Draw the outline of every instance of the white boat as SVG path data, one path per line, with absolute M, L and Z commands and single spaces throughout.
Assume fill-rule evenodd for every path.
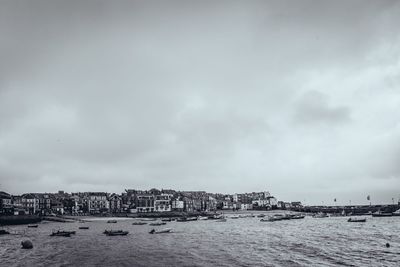
M 314 215 L 313 214 L 313 218 L 325 218 L 329 216 L 325 213 L 318 213 Z
M 148 233 L 153 234 L 158 234 L 165 233 L 169 233 L 173 230 L 170 228 L 165 228 L 167 229 L 157 230 L 153 229 Z
M 234 219 L 238 219 L 241 217 L 238 215 L 233 215 L 229 218 Z
M 199 215 L 198 220 L 208 220 L 208 217 L 204 216 L 200 216 Z

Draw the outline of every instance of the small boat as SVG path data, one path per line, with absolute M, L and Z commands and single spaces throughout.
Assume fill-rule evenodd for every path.
M 148 223 L 144 222 L 133 222 L 132 225 L 145 225 Z
M 206 216 L 200 216 L 199 215 L 198 220 L 207 220 L 210 219 Z
M 227 220 L 228 219 L 223 218 L 215 220 L 215 222 L 226 222 Z
M 0 229 L 0 235 L 4 235 L 9 234 L 11 233 L 3 229 Z
M 263 218 L 259 221 L 264 222 L 269 222 L 280 221 L 286 219 L 286 217 L 287 216 L 278 214 L 270 217 L 264 218 Z
M 240 218 L 239 215 L 234 215 L 229 218 L 233 219 L 239 219 Z
M 314 213 L 313 218 L 325 218 L 329 216 L 325 213 L 316 213 L 318 214 L 315 214 Z
M 152 223 L 148 224 L 151 226 L 157 226 L 166 225 L 166 223 L 164 222 L 154 222 L 156 223 Z
M 372 217 L 389 217 L 393 216 L 393 213 L 388 213 L 377 211 L 379 212 L 372 213 Z
M 38 228 L 38 227 L 37 223 L 36 225 L 29 225 L 26 227 L 31 228 Z
M 259 221 L 262 222 L 271 222 L 276 221 L 271 217 L 267 217 L 269 218 L 263 218 Z
M 71 233 L 70 232 L 62 231 L 54 231 L 49 235 L 52 236 L 57 236 L 70 237 L 71 235 Z
M 117 220 L 108 220 L 107 223 L 117 223 Z
M 166 222 L 170 222 L 173 220 L 170 218 L 164 218 L 162 219 L 161 220 L 161 221 Z
M 257 215 L 257 217 L 262 218 L 266 216 L 265 214 L 261 214 Z
M 303 219 L 306 217 L 303 215 L 291 215 L 291 219 Z
M 158 234 L 165 233 L 169 233 L 173 230 L 170 228 L 165 228 L 167 229 L 158 230 L 158 231 L 154 229 L 153 229 L 148 233 L 153 234 Z
M 83 226 L 79 227 L 79 229 L 89 229 L 89 227 L 87 226 Z
M 366 218 L 350 218 L 346 221 L 351 222 L 366 222 Z
M 128 231 L 118 230 L 105 230 L 104 233 L 105 234 L 108 236 L 124 236 L 128 234 L 129 233 Z

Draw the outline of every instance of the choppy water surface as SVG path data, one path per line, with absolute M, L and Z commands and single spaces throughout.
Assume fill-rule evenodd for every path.
M 115 224 L 108 224 L 103 220 L 97 220 L 85 223 L 41 223 L 38 228 L 27 228 L 27 226 L 14 226 L 7 228 L 15 234 L 0 236 L 0 266 L 400 266 L 400 217 L 380 218 L 367 217 L 367 223 L 348 223 L 345 217 L 315 219 L 311 218 L 276 222 L 260 222 L 260 218 L 251 218 L 229 219 L 224 223 L 212 221 L 171 222 L 164 226 L 132 225 L 133 220 L 120 220 Z M 50 237 L 51 229 L 76 230 L 77 234 L 70 237 Z M 105 236 L 102 232 L 109 228 L 127 230 L 131 233 L 126 236 Z M 147 232 L 153 228 L 168 228 L 173 228 L 173 233 L 151 235 Z M 30 250 L 20 249 L 20 242 L 24 239 L 33 240 L 34 248 Z M 79 230 L 78 226 L 89 226 L 90 230 Z M 392 245 L 388 248 L 384 245 L 388 242 Z

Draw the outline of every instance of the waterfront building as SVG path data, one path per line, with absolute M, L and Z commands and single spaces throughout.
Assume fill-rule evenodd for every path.
M 88 192 L 85 199 L 87 204 L 87 211 L 91 214 L 98 214 L 109 211 L 109 203 L 107 199 L 107 193 L 101 192 Z
M 122 204 L 122 198 L 118 195 L 114 193 L 110 195 L 108 201 L 109 199 L 109 209 L 111 213 L 120 213 L 122 211 L 122 207 L 121 202 Z
M 154 212 L 154 195 L 149 193 L 142 193 L 136 195 L 136 209 L 138 213 L 153 212 Z
M 184 209 L 185 205 L 183 200 L 181 196 L 176 196 L 178 197 L 173 198 L 171 202 L 171 207 L 173 211 L 182 211 L 180 212 L 184 211 Z
M 39 204 L 39 200 L 35 194 L 33 193 L 26 193 L 21 196 L 21 205 L 27 214 L 32 214 L 30 215 L 37 214 L 39 211 L 40 213 Z
M 7 214 L 12 213 L 12 199 L 11 195 L 3 191 L 0 191 L 0 214 Z
M 172 210 L 171 200 L 173 195 L 169 194 L 161 193 L 160 195 L 156 195 L 155 197 L 154 204 L 154 211 L 157 212 L 168 212 Z

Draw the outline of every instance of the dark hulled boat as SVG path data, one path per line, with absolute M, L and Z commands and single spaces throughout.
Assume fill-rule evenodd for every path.
M 350 218 L 346 221 L 351 222 L 366 222 L 366 218 Z
M 105 234 L 108 236 L 124 236 L 128 234 L 129 233 L 128 231 L 118 230 L 105 230 L 104 233 Z

